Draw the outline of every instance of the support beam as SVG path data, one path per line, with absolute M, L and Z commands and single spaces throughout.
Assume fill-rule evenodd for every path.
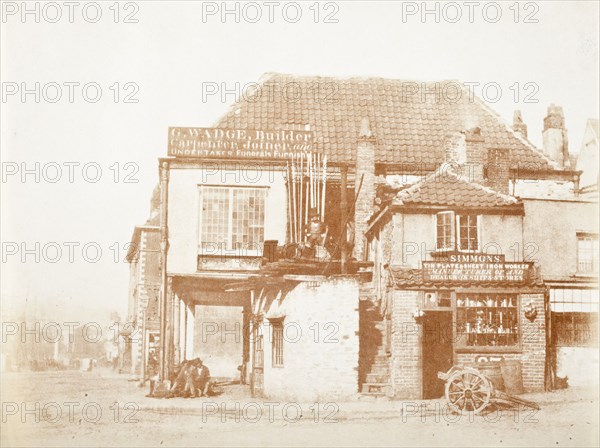
M 173 333 L 174 337 L 173 344 L 173 363 L 177 365 L 180 363 L 180 332 L 181 334 L 180 325 L 181 321 L 180 304 L 180 300 L 177 294 L 173 294 L 173 313 L 174 319 L 173 326 L 174 330 Z
M 159 173 L 161 189 L 160 191 L 161 197 L 160 225 L 161 275 L 161 287 L 159 308 L 160 328 L 160 364 L 159 379 L 163 382 L 166 378 L 166 368 L 167 360 L 166 353 L 167 347 L 166 343 L 167 299 L 167 292 L 168 288 L 167 281 L 167 265 L 168 243 L 168 229 L 167 225 L 168 215 L 168 198 L 169 162 L 165 161 L 161 161 Z

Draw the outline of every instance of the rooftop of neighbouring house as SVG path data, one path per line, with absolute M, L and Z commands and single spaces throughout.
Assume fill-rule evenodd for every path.
M 527 167 L 542 170 L 558 169 L 556 164 L 544 155 L 530 142 L 517 133 L 495 112 L 459 81 L 420 82 L 378 78 L 339 78 L 268 73 L 261 78 L 252 92 L 242 96 L 214 126 L 223 128 L 313 130 L 315 135 L 315 149 L 326 153 L 331 161 L 353 163 L 361 119 L 367 117 L 376 140 L 376 162 L 386 164 L 419 164 L 438 165 L 444 161 L 443 141 L 448 134 L 479 127 L 488 148 L 510 148 L 511 168 Z
M 502 194 L 482 185 L 467 180 L 456 174 L 446 167 L 442 167 L 420 181 L 398 192 L 392 200 L 392 205 L 431 206 L 442 205 L 452 207 L 493 207 L 513 205 L 519 202 L 514 197 Z

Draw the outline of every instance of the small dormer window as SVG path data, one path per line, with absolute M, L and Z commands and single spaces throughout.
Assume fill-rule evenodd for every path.
M 479 216 L 470 214 L 459 215 L 452 211 L 445 211 L 436 214 L 436 251 L 462 251 L 475 252 L 479 250 Z

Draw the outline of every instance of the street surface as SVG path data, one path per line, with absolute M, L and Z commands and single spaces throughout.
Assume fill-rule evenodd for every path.
M 223 446 L 423 446 L 540 446 L 573 447 L 598 446 L 598 394 L 586 389 L 570 389 L 549 393 L 524 395 L 528 399 L 537 401 L 542 409 L 537 412 L 526 409 L 497 411 L 484 416 L 455 415 L 448 412 L 443 401 L 394 401 L 326 403 L 297 403 L 250 399 L 242 386 L 232 386 L 220 397 L 193 399 L 156 399 L 144 397 L 149 390 L 140 388 L 126 376 L 106 370 L 89 371 L 2 373 L 2 407 L 1 446 Z

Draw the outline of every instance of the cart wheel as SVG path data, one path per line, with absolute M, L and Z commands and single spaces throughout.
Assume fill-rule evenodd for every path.
M 450 407 L 459 413 L 463 411 L 473 412 L 477 415 L 490 404 L 492 393 L 492 387 L 490 381 L 478 371 L 473 369 L 466 369 L 455 372 L 447 381 L 445 388 L 445 395 Z

